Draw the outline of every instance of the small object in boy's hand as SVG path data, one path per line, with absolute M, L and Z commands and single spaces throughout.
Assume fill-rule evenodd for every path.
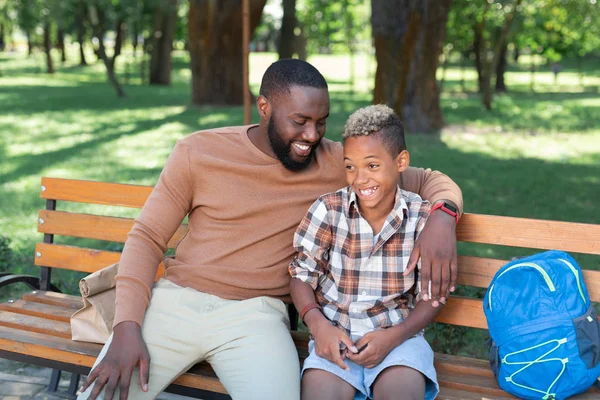
M 340 351 L 341 352 L 345 351 L 346 349 L 347 351 L 347 347 L 345 343 L 340 341 L 339 343 Z
M 359 349 L 358 348 L 357 354 L 361 353 L 361 352 L 367 348 L 368 344 L 367 342 L 366 344 Z

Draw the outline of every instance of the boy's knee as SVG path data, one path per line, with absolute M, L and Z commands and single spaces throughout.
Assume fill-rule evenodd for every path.
M 382 371 L 374 382 L 372 390 L 374 400 L 421 400 L 424 398 L 426 389 L 426 378 L 422 373 L 412 368 L 403 366 L 392 366 Z

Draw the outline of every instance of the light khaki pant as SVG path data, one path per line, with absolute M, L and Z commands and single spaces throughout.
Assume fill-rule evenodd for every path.
M 153 288 L 151 301 L 143 322 L 142 333 L 150 354 L 151 360 L 148 392 L 142 392 L 139 383 L 139 373 L 137 369 L 133 371 L 129 393 L 129 399 L 152 399 L 162 392 L 172 381 L 196 363 L 204 360 L 210 363 L 220 380 L 234 400 L 295 400 L 300 398 L 300 375 L 297 351 L 289 333 L 289 319 L 284 303 L 279 300 L 267 297 L 261 297 L 240 301 L 229 300 L 176 285 L 162 278 Z M 94 368 L 104 356 L 112 339 L 112 335 L 97 358 Z M 87 399 L 92 389 L 92 385 L 78 399 Z M 118 388 L 114 398 L 118 400 Z

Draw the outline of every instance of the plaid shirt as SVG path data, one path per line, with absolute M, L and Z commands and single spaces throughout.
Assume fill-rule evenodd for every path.
M 405 191 L 398 188 L 393 209 L 386 219 L 375 244 L 372 228 L 359 212 L 355 193 L 349 186 L 336 192 L 321 196 L 311 207 L 297 229 L 294 238 L 294 247 L 298 253 L 288 268 L 292 277 L 308 283 L 313 289 L 326 317 L 343 328 L 356 340 L 371 331 L 401 323 L 416 304 L 420 281 L 415 281 L 415 272 L 405 277 L 403 275 L 416 239 L 423 228 L 430 211 L 430 204 L 414 193 Z

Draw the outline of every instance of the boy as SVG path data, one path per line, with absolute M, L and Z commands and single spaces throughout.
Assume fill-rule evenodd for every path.
M 290 265 L 292 299 L 313 338 L 309 345 L 310 354 L 303 366 L 302 399 L 364 399 L 368 398 L 433 399 L 439 391 L 433 363 L 433 352 L 423 337 L 422 329 L 435 319 L 440 310 L 417 296 L 420 283 L 414 273 L 405 273 L 410 253 L 430 211 L 430 205 L 416 194 L 399 188 L 399 174 L 408 167 L 410 159 L 405 143 L 402 122 L 388 106 L 376 105 L 357 110 L 347 121 L 343 137 L 347 187 L 320 197 L 311 207 L 296 231 L 293 244 L 298 253 Z

